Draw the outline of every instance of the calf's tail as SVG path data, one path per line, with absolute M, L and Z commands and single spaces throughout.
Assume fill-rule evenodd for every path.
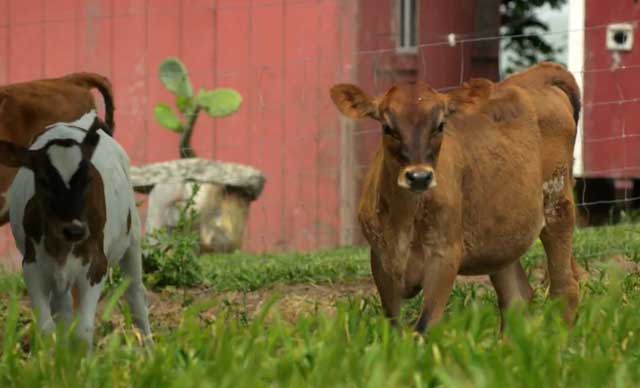
M 539 65 L 544 68 L 548 75 L 548 81 L 550 85 L 555 86 L 562 90 L 566 94 L 570 101 L 573 111 L 573 117 L 576 124 L 578 123 L 579 118 L 582 106 L 581 105 L 580 89 L 573 75 L 563 66 L 555 63 L 546 62 Z
M 67 75 L 64 79 L 74 84 L 88 89 L 95 88 L 100 92 L 103 98 L 105 106 L 105 122 L 108 127 L 107 131 L 112 137 L 115 130 L 114 113 L 115 108 L 113 101 L 113 95 L 111 83 L 106 77 L 96 73 L 81 72 Z

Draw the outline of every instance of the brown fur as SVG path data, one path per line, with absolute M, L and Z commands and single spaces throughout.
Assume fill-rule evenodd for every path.
M 113 116 L 114 110 L 112 89 L 108 79 L 98 74 L 90 73 L 75 73 L 59 78 L 46 79 L 7 85 L 0 87 L 0 140 L 8 141 L 21 146 L 28 146 L 48 126 L 57 122 L 71 122 L 78 119 L 84 114 L 95 108 L 95 103 L 90 88 L 97 88 L 102 94 L 105 104 L 105 120 L 107 124 L 106 131 L 112 135 L 114 126 Z M 0 165 L 0 193 L 5 193 L 13 180 L 18 170 Z M 8 213 L 0 215 L 0 226 L 8 221 Z M 0 209 L 5 206 L 5 199 L 0 195 Z
M 498 84 L 485 80 L 474 80 L 447 94 L 440 94 L 425 85 L 397 85 L 377 101 L 369 98 L 354 85 L 336 85 L 331 92 L 335 104 L 343 114 L 353 118 L 370 117 L 382 122 L 385 132 L 374 161 L 365 178 L 359 209 L 359 221 L 371 247 L 372 270 L 386 315 L 395 321 L 399 315 L 401 299 L 412 297 L 422 289 L 424 296 L 423 311 L 415 328 L 423 330 L 440 318 L 457 275 L 490 274 L 502 310 L 518 300 L 530 300 L 532 292 L 519 260 L 539 235 L 548 256 L 552 296 L 562 296 L 566 302 L 565 319 L 571 322 L 578 302 L 578 287 L 574 274 L 575 263 L 571 254 L 571 239 L 575 220 L 571 172 L 576 125 L 574 118 L 578 88 L 570 74 L 556 65 L 542 64 Z M 425 190 L 408 190 L 402 183 L 405 172 L 434 168 L 436 184 Z M 552 201 L 554 209 L 546 209 Z
M 87 222 L 90 234 L 88 239 L 75 246 L 73 254 L 82 259 L 84 265 L 90 261 L 90 267 L 87 275 L 91 285 L 96 284 L 101 281 L 106 274 L 108 266 L 108 261 L 104 251 L 104 229 L 106 222 L 106 203 L 104 193 L 104 188 L 102 178 L 95 167 L 91 166 L 90 172 L 91 182 L 87 195 L 86 202 L 88 206 L 87 213 L 88 217 Z

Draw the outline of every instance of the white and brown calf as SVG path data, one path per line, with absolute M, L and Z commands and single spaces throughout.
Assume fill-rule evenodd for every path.
M 117 142 L 105 132 L 105 126 L 96 116 L 93 110 L 72 123 L 59 123 L 49 126 L 28 149 L 0 140 L 0 165 L 19 169 L 10 189 L 10 220 L 17 247 L 23 255 L 23 275 L 41 330 L 51 331 L 57 322 L 69 322 L 72 317 L 73 304 L 71 290 L 74 286 L 78 290 L 76 334 L 91 346 L 96 309 L 104 283 L 108 265 L 119 263 L 122 270 L 131 280 L 125 296 L 131 308 L 135 323 L 150 344 L 151 336 L 142 278 L 140 238 L 140 223 L 129 178 L 129 163 L 127 155 Z

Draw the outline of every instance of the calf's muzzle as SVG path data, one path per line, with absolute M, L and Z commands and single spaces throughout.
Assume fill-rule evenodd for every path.
M 403 169 L 398 178 L 398 185 L 415 193 L 421 193 L 434 186 L 435 186 L 435 179 L 433 169 L 429 167 L 413 167 L 411 166 Z
M 78 242 L 83 240 L 88 237 L 88 229 L 85 223 L 79 221 L 75 220 L 63 226 L 62 233 L 65 239 L 70 242 Z

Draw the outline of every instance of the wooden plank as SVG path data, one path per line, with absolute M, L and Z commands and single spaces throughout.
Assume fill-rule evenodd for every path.
M 283 120 L 283 56 L 284 52 L 283 19 L 283 1 L 266 2 L 254 1 L 251 8 L 252 13 L 251 20 L 252 30 L 249 37 L 252 41 L 251 63 L 253 67 L 250 77 L 253 86 L 249 98 L 250 103 L 254 105 L 251 111 L 251 130 L 249 163 L 259 168 L 265 173 L 268 182 L 260 199 L 252 204 L 252 211 L 257 218 L 250 228 L 259 225 L 259 229 L 250 231 L 263 241 L 262 250 L 272 249 L 285 250 L 289 248 L 288 244 L 289 236 L 286 236 L 283 227 L 283 193 L 284 177 L 282 169 L 284 150 L 281 143 Z
M 169 159 L 179 158 L 179 135 L 169 131 L 156 123 L 153 114 L 154 105 L 161 102 L 168 104 L 177 113 L 175 109 L 175 96 L 168 92 L 159 80 L 159 66 L 164 59 L 170 56 L 180 57 L 180 38 L 181 6 L 180 1 L 170 0 L 162 0 L 149 3 L 146 31 L 147 36 L 146 59 L 147 95 L 148 95 L 146 117 L 149 123 L 148 130 L 149 139 L 146 144 L 147 150 L 147 163 L 156 162 Z
M 13 82 L 22 82 L 42 78 L 44 75 L 44 53 L 43 30 L 42 26 L 38 24 L 25 24 L 13 27 L 10 30 L 11 36 L 9 51 L 9 79 Z
M 215 87 L 214 48 L 216 29 L 214 22 L 215 15 L 211 1 L 204 0 L 182 0 L 182 7 L 180 24 L 181 28 L 181 56 L 187 67 L 194 87 L 194 93 L 198 92 L 200 88 L 211 89 Z M 198 156 L 205 158 L 214 158 L 214 133 L 217 122 L 202 112 L 196 124 L 192 139 L 192 145 Z
M 317 149 L 318 155 L 316 159 L 318 173 L 317 178 L 317 195 L 319 199 L 317 207 L 317 244 L 316 249 L 334 247 L 340 242 L 340 208 L 339 203 L 340 167 L 340 143 L 339 128 L 335 119 L 335 109 L 328 95 L 328 91 L 333 84 L 336 75 L 336 71 L 340 66 L 339 46 L 336 37 L 338 18 L 337 2 L 319 2 L 318 7 L 318 50 L 317 54 L 318 76 L 315 107 L 313 113 L 316 119 L 318 144 Z
M 240 111 L 235 114 L 216 123 L 214 141 L 214 152 L 216 159 L 253 165 L 249 157 L 249 140 L 251 136 L 250 114 L 252 107 L 251 91 L 252 87 L 250 76 L 252 70 L 251 53 L 252 41 L 249 37 L 251 33 L 251 0 L 217 0 L 215 10 L 215 81 L 217 87 L 231 87 L 237 90 L 243 97 L 243 101 Z M 262 220 L 256 210 L 258 203 L 252 203 L 245 233 L 244 249 L 255 251 L 264 250 Z M 271 183 L 267 177 L 267 186 Z
M 70 73 L 77 69 L 77 63 L 78 56 L 76 48 L 78 37 L 75 33 L 77 25 L 74 21 L 63 21 L 61 22 L 47 23 L 45 37 L 44 47 L 46 60 L 45 73 L 45 77 L 55 77 Z
M 243 104 L 239 112 L 216 123 L 215 150 L 215 155 L 217 159 L 234 162 L 249 163 L 250 112 L 252 106 L 250 92 L 252 85 L 249 77 L 254 68 L 250 61 L 251 55 L 250 51 L 253 44 L 252 40 L 248 38 L 251 33 L 251 13 L 250 8 L 251 0 L 220 0 L 216 3 L 215 14 L 215 72 L 216 87 L 231 87 L 237 90 L 243 97 Z
M 285 213 L 284 226 L 292 248 L 300 250 L 311 250 L 317 246 L 317 208 L 318 204 L 317 179 L 317 150 L 315 137 L 317 130 L 317 124 L 314 113 L 317 82 L 317 49 L 319 8 L 313 3 L 293 3 L 286 6 L 285 17 L 285 43 L 286 47 L 285 66 L 285 130 L 282 145 L 285 150 L 284 168 L 286 180 L 284 196 Z
M 338 128 L 340 132 L 340 182 L 339 186 L 340 194 L 339 200 L 340 212 L 340 245 L 355 245 L 359 228 L 357 221 L 357 205 L 358 201 L 357 192 L 358 174 L 355 135 L 356 126 L 354 122 L 341 116 L 330 102 L 331 115 L 338 121 Z M 352 21 L 357 19 L 358 6 L 357 2 L 339 2 L 337 12 L 338 18 L 336 27 L 337 41 L 339 46 L 335 53 L 339 56 L 334 83 L 345 82 L 352 83 L 356 81 L 357 56 L 353 53 L 357 50 L 358 25 Z
M 111 60 L 112 52 L 115 42 L 112 41 L 112 27 L 111 14 L 114 0 L 84 0 L 80 5 L 78 12 L 77 30 L 76 35 L 78 59 L 78 68 L 87 71 L 97 72 L 107 76 L 111 74 Z
M 78 18 L 81 7 L 84 0 L 58 0 L 54 1 L 44 1 L 44 11 L 46 23 L 49 25 L 54 25 L 63 22 L 72 22 Z
M 20 26 L 24 27 L 41 25 L 44 19 L 45 0 L 9 0 L 9 7 L 10 5 L 9 16 L 12 24 L 16 26 Z
M 144 7 L 144 1 L 115 0 L 113 10 L 118 17 L 112 18 L 112 25 L 114 49 L 117 54 L 112 57 L 112 76 L 116 105 L 116 138 L 128 152 L 132 164 L 141 164 L 147 160 L 147 113 L 148 109 L 147 96 L 147 63 L 145 54 L 147 50 L 146 31 L 146 19 L 144 14 L 139 13 L 137 6 Z
M 8 28 L 0 25 L 0 84 L 5 84 L 9 83 L 9 77 L 8 73 L 9 71 L 9 42 L 11 34 Z

